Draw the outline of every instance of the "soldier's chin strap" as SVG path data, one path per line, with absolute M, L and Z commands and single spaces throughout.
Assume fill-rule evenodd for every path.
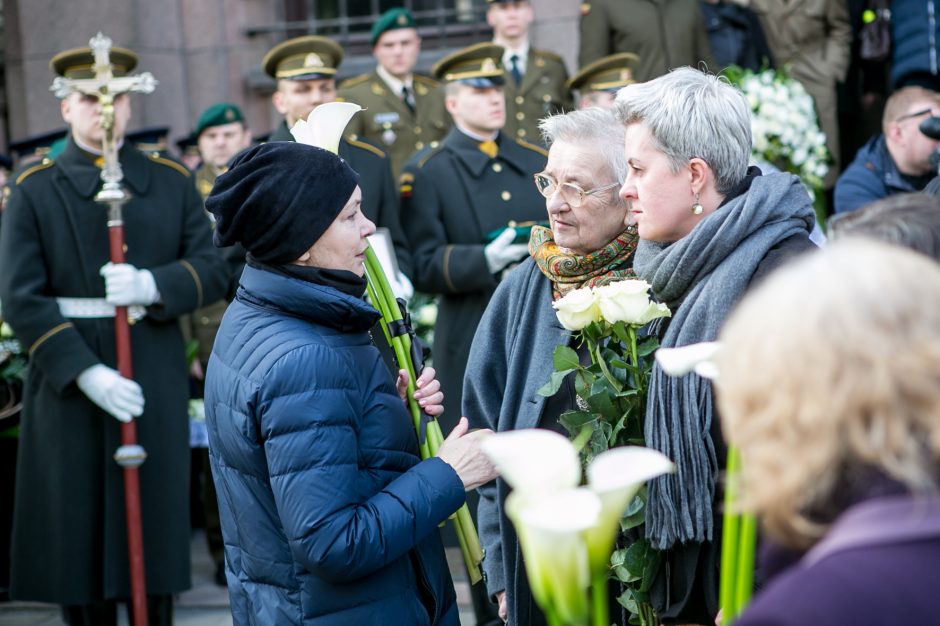
M 390 337 L 407 335 L 411 338 L 411 345 L 410 356 L 416 376 L 420 376 L 424 368 L 426 359 L 430 356 L 430 350 L 422 340 L 418 338 L 412 325 L 410 314 L 407 309 L 406 302 L 403 298 L 396 298 L 403 318 L 387 324 Z M 421 421 L 419 433 L 419 442 L 422 446 L 426 440 L 427 424 L 436 418 L 429 415 L 422 409 L 421 414 Z

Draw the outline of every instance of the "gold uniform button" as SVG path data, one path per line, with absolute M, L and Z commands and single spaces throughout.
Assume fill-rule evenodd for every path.
M 390 122 L 386 122 L 382 124 L 383 129 L 389 129 L 391 128 L 391 124 Z
M 516 96 L 515 99 L 515 103 L 518 104 L 523 104 L 524 102 L 524 98 L 521 96 Z
M 500 163 L 493 163 L 492 168 L 493 171 L 498 173 L 502 171 L 502 167 Z
M 549 94 L 544 94 L 542 100 L 547 103 L 551 101 L 551 95 Z
M 437 141 L 433 141 L 430 143 L 430 147 L 432 148 L 436 148 L 439 144 L 439 142 Z
M 416 150 L 419 150 L 423 149 L 424 145 L 422 141 L 421 143 L 420 141 L 415 144 Z
M 200 320 L 203 325 L 208 325 L 210 321 L 210 319 L 206 316 L 202 316 Z
M 122 245 L 123 251 L 126 254 L 128 251 L 128 247 L 126 243 Z
M 421 134 L 422 130 L 421 127 L 415 127 L 414 132 L 417 134 Z
M 511 193 L 508 191 L 502 191 L 501 196 L 502 200 L 507 201 L 511 200 Z
M 521 129 L 521 128 L 517 130 L 517 134 L 519 137 L 523 137 L 527 134 L 526 133 L 525 129 Z
M 525 115 L 524 112 L 520 112 L 522 111 L 516 113 L 516 119 L 520 121 L 521 121 L 525 119 Z

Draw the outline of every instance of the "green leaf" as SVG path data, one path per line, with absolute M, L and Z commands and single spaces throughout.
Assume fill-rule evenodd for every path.
M 635 596 L 634 589 L 628 588 L 616 599 L 618 603 L 629 611 L 629 612 L 634 614 L 638 612 L 638 605 Z
M 575 389 L 578 396 L 585 398 L 591 395 L 591 389 L 597 376 L 591 371 L 587 369 L 579 369 L 576 375 L 575 382 Z
M 636 496 L 632 499 L 620 521 L 621 531 L 625 532 L 631 529 L 641 526 L 645 521 L 646 488 L 644 486 Z
M 540 395 L 546 397 L 551 397 L 557 393 L 565 378 L 570 372 L 575 370 L 570 370 L 553 371 L 549 382 L 542 386 L 537 392 Z
M 648 337 L 637 346 L 638 357 L 644 357 L 653 353 L 659 346 L 658 340 L 654 337 Z
M 565 345 L 560 345 L 556 347 L 553 356 L 553 363 L 555 371 L 569 371 L 580 368 L 580 361 L 575 350 Z
M 559 423 L 566 428 L 573 437 L 578 436 L 581 432 L 584 425 L 597 421 L 595 416 L 591 412 L 577 411 L 569 411 L 562 414 L 559 418 Z

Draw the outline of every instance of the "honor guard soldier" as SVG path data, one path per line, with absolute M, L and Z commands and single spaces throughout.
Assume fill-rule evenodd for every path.
M 580 69 L 568 82 L 568 88 L 579 93 L 578 108 L 599 107 L 610 110 L 613 106 L 617 91 L 624 86 L 634 83 L 634 69 L 639 59 L 635 54 L 623 52 L 611 55 L 602 58 Z
M 140 151 L 146 154 L 166 158 L 170 158 L 168 147 L 168 139 L 169 127 L 161 126 L 163 127 L 149 127 L 126 133 L 125 140 L 129 142 Z
M 201 164 L 201 158 L 195 136 L 190 134 L 176 140 L 175 142 L 180 160 L 190 171 L 195 172 Z
M 272 97 L 275 109 L 286 118 L 269 137 L 267 141 L 294 141 L 289 129 L 299 120 L 306 119 L 318 105 L 337 101 L 335 75 L 343 57 L 343 49 L 329 38 L 315 36 L 303 36 L 283 42 L 272 49 L 265 55 L 263 62 L 264 71 L 277 81 L 277 88 Z M 368 219 L 380 227 L 387 228 L 393 242 L 400 271 L 405 276 L 389 277 L 397 294 L 409 298 L 413 290 L 408 279 L 412 272 L 411 256 L 399 216 L 399 202 L 387 154 L 372 144 L 353 137 L 344 137 L 340 142 L 338 154 L 360 175 L 360 186 L 362 194 L 362 210 Z M 369 112 L 359 112 L 353 119 L 363 115 Z
M 67 128 L 20 139 L 10 143 L 10 151 L 12 158 L 7 169 L 8 174 L 4 181 L 0 195 L 0 211 L 2 211 L 11 192 L 11 188 L 15 184 L 16 174 L 38 163 L 49 162 L 52 157 L 53 146 L 65 138 L 68 132 Z
M 24 138 L 10 143 L 10 151 L 14 165 L 14 171 L 21 170 L 49 158 L 54 144 L 65 139 L 68 133 L 68 128 L 61 129 Z
M 218 103 L 207 108 L 198 119 L 193 133 L 195 137 L 202 164 L 196 171 L 195 177 L 197 189 L 204 200 L 209 195 L 216 177 L 226 171 L 232 158 L 251 144 L 251 135 L 241 111 L 236 105 L 229 103 Z
M 487 21 L 494 31 L 493 43 L 504 47 L 502 61 L 506 72 L 504 90 L 506 101 L 506 125 L 502 131 L 519 139 L 542 144 L 538 128 L 538 121 L 547 115 L 574 109 L 570 91 L 566 84 L 568 76 L 563 60 L 557 54 L 531 47 L 529 43 L 528 29 L 534 17 L 533 8 L 528 0 L 488 0 Z
M 100 98 L 71 89 L 61 102 L 61 113 L 71 132 L 60 157 L 19 172 L 9 199 L 0 236 L 0 293 L 4 317 L 29 353 L 30 365 L 25 385 L 14 510 L 11 597 L 60 604 L 68 624 L 117 624 L 116 603 L 131 597 L 123 470 L 112 457 L 122 442 L 121 425 L 136 416 L 137 439 L 146 451 L 146 460 L 139 468 L 145 574 L 150 625 L 171 624 L 173 595 L 190 587 L 189 449 L 188 402 L 184 345 L 176 318 L 224 295 L 226 269 L 211 240 L 211 229 L 189 172 L 179 163 L 139 152 L 124 136 L 131 109 L 130 95 L 119 90 L 113 101 L 113 142 L 129 196 L 123 212 L 126 263 L 109 263 L 110 209 L 95 196 L 102 187 L 104 136 Z M 90 48 L 78 48 L 55 55 L 50 64 L 55 73 L 70 80 L 95 79 L 95 59 Z M 135 323 L 130 327 L 134 380 L 123 377 L 116 369 L 115 307 L 127 307 Z M 137 56 L 129 50 L 111 47 L 108 91 L 136 66 Z
M 380 146 L 388 153 L 395 178 L 399 176 L 402 168 L 413 153 L 427 146 L 436 145 L 447 133 L 451 125 L 437 81 L 412 73 L 420 51 L 421 40 L 417 32 L 413 15 L 406 8 L 394 8 L 384 12 L 372 27 L 370 41 L 377 64 L 375 71 L 344 81 L 338 91 L 339 99 L 358 104 L 367 109 L 352 118 L 347 128 L 347 134 L 363 138 Z
M 404 225 L 413 251 L 416 289 L 442 296 L 435 328 L 434 362 L 448 401 L 445 431 L 455 425 L 459 416 L 463 373 L 475 328 L 504 270 L 527 255 L 527 238 L 516 242 L 510 224 L 546 219 L 544 200 L 533 183 L 533 176 L 546 164 L 546 153 L 541 147 L 520 141 L 502 132 L 505 116 L 503 85 L 502 48 L 488 42 L 467 47 L 440 60 L 433 68 L 434 76 L 445 82 L 446 106 L 456 125 L 437 148 L 426 148 L 411 158 L 400 180 L 404 211 L 409 216 Z M 494 232 L 502 234 L 488 243 Z
M 603 57 L 619 52 L 632 52 L 640 57 L 633 73 L 635 82 L 644 82 L 660 76 L 677 67 L 688 66 L 714 71 L 717 65 L 712 55 L 707 33 L 698 0 L 658 0 L 654 3 L 647 0 L 586 0 L 581 4 L 579 63 L 581 68 Z

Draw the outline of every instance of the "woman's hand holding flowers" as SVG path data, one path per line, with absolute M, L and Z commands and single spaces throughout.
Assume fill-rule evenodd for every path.
M 441 384 L 436 378 L 436 372 L 433 367 L 428 366 L 424 368 L 422 372 L 417 378 L 414 398 L 425 413 L 433 417 L 439 416 L 444 412 L 443 401 L 444 395 L 440 390 Z M 408 372 L 404 369 L 400 369 L 396 385 L 398 393 L 403 401 L 407 401 L 406 395 L 409 378 Z
M 457 426 L 452 430 L 439 449 L 437 456 L 452 467 L 463 483 L 466 491 L 472 490 L 498 477 L 498 471 L 486 455 L 482 453 L 481 445 L 486 438 L 493 434 L 493 430 L 485 429 L 477 430 L 470 432 L 467 417 L 461 417 Z

